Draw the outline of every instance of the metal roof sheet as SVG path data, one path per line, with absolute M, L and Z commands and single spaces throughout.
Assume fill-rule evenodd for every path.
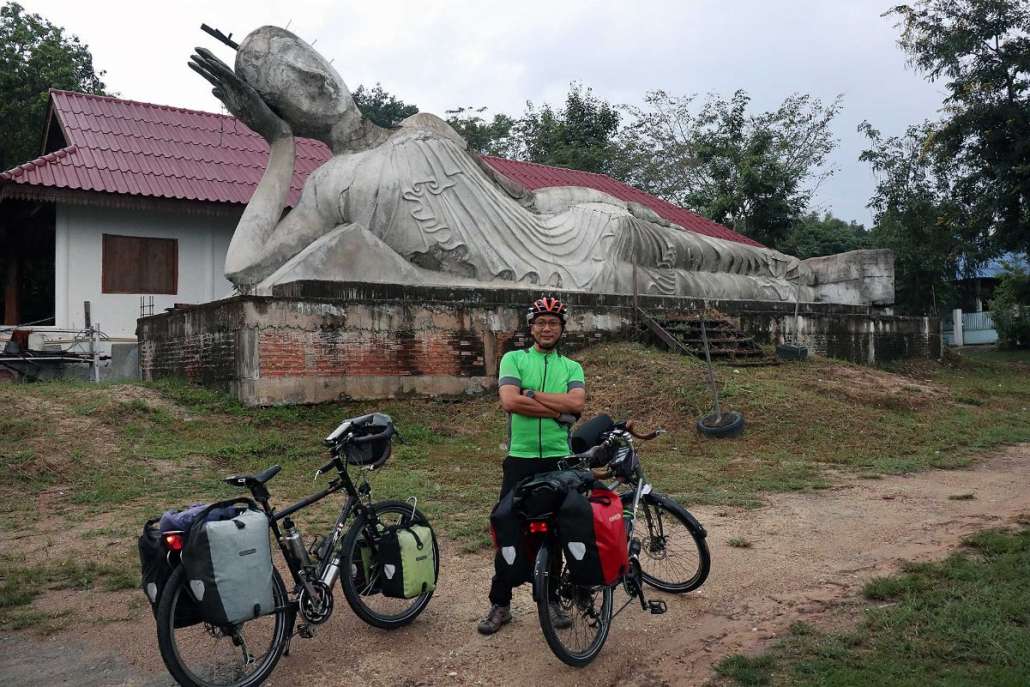
M 199 201 L 243 204 L 250 198 L 266 166 L 268 143 L 232 116 L 53 89 L 50 93 L 52 111 L 63 129 L 67 146 L 0 174 L 0 182 L 15 184 Z M 556 186 L 582 186 L 599 190 L 620 199 L 644 205 L 668 221 L 697 233 L 754 245 L 761 244 L 701 216 L 600 174 L 485 156 L 484 161 L 501 174 L 532 190 Z M 291 206 L 298 201 L 305 177 L 332 155 L 323 143 L 298 137 L 294 172 L 288 201 Z

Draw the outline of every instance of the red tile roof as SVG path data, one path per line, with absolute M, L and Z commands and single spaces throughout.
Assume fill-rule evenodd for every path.
M 268 143 L 233 117 L 210 113 L 66 91 L 51 90 L 52 111 L 61 126 L 68 146 L 1 174 L 0 181 L 53 188 L 104 192 L 171 199 L 246 204 L 263 172 L 268 155 Z M 308 139 L 298 139 L 296 164 L 288 202 L 295 204 L 306 176 L 331 156 L 325 144 Z
M 268 152 L 268 143 L 232 116 L 59 90 L 50 91 L 53 115 L 61 126 L 67 146 L 0 174 L 0 183 L 60 189 L 89 191 L 158 198 L 237 204 L 247 203 L 264 170 Z M 484 160 L 499 172 L 532 190 L 552 186 L 583 186 L 647 206 L 667 220 L 697 233 L 755 245 L 761 244 L 694 213 L 599 174 L 484 156 Z M 296 204 L 306 176 L 330 157 L 330 150 L 321 142 L 299 138 L 289 204 Z

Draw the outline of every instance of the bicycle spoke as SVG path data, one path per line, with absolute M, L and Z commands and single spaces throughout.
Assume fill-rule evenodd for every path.
M 696 539 L 683 514 L 673 508 L 679 508 L 674 503 L 669 507 L 659 500 L 649 499 L 641 502 L 637 523 L 639 540 L 641 544 L 639 559 L 645 582 L 660 589 L 678 593 L 696 588 L 705 580 L 709 566 L 707 548 L 702 540 Z
M 371 625 L 388 629 L 409 623 L 423 611 L 432 595 L 432 591 L 410 599 L 385 597 L 381 592 L 382 567 L 375 561 L 374 554 L 366 553 L 367 559 L 362 559 L 361 550 L 369 537 L 378 538 L 378 534 L 371 534 L 366 526 L 353 525 L 343 540 L 341 552 L 346 567 L 341 571 L 340 582 L 349 605 L 356 614 Z M 373 506 L 377 519 L 376 533 L 382 533 L 387 527 L 410 524 L 412 520 L 412 505 L 401 502 L 382 502 Z M 425 516 L 416 511 L 415 520 L 421 523 L 426 523 Z
M 286 592 L 277 574 L 275 586 L 276 609 L 273 613 L 252 619 L 230 629 L 225 629 L 203 622 L 175 628 L 172 621 L 180 604 L 191 604 L 181 568 L 173 576 L 176 586 L 162 603 L 162 620 L 168 624 L 159 626 L 159 644 L 165 664 L 181 684 L 213 687 L 251 685 L 259 684 L 274 667 L 286 642 L 285 614 Z

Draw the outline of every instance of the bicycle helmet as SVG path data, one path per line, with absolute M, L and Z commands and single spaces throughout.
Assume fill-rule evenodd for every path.
M 528 310 L 527 319 L 527 323 L 532 324 L 536 317 L 543 315 L 553 315 L 558 317 L 562 323 L 563 329 L 566 324 L 567 306 L 556 298 L 548 296 L 538 299 L 532 303 Z

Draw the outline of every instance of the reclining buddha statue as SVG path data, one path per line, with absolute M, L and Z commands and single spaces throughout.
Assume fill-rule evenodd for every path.
M 271 150 L 265 171 L 235 230 L 226 256 L 225 275 L 241 292 L 268 293 L 273 285 L 300 280 L 317 280 L 460 286 L 547 288 L 615 294 L 633 293 L 772 301 L 820 300 L 819 268 L 775 250 L 701 235 L 672 224 L 647 208 L 586 187 L 561 187 L 526 191 L 491 169 L 444 120 L 422 112 L 387 130 L 363 118 L 341 76 L 307 43 L 284 29 L 265 25 L 249 34 L 239 45 L 234 70 L 202 47 L 192 55 L 190 66 L 214 85 L 213 92 L 232 114 L 268 141 Z M 315 139 L 327 144 L 333 156 L 307 178 L 297 206 L 285 215 L 295 156 L 295 135 Z

